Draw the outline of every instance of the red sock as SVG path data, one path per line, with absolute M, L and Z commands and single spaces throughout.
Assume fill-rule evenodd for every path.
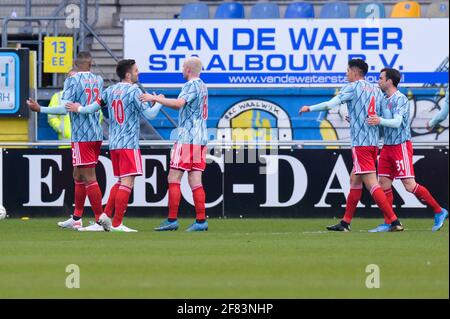
M 86 184 L 86 193 L 88 197 L 93 211 L 95 216 L 95 220 L 98 221 L 98 219 L 102 213 L 103 212 L 102 203 L 102 194 L 98 184 L 97 181 L 95 181 L 90 183 Z
M 360 201 L 362 193 L 362 185 L 358 186 L 358 185 L 354 186 L 351 186 L 350 191 L 347 198 L 345 214 L 343 218 L 343 221 L 349 224 L 351 223 L 353 217 L 357 207 L 359 201 Z
M 384 189 L 384 192 L 388 201 L 388 202 L 392 208 L 393 206 L 393 202 L 394 198 L 392 188 L 388 188 L 390 189 Z M 385 223 L 388 224 L 388 222 L 385 217 Z
M 116 195 L 119 188 L 121 184 L 119 180 L 111 189 L 107 204 L 104 210 L 105 214 L 109 217 L 112 217 L 115 206 Z
M 75 202 L 74 216 L 81 218 L 82 218 L 84 207 L 86 197 L 86 193 L 85 184 L 81 181 L 76 181 L 75 179 L 75 198 L 74 202 Z
M 169 214 L 168 218 L 171 219 L 177 219 L 178 212 L 179 206 L 181 200 L 181 196 L 180 183 L 169 183 Z
M 383 213 L 385 220 L 386 223 L 390 224 L 397 219 L 397 217 L 394 212 L 392 206 L 388 201 L 384 192 L 378 184 L 377 184 L 372 187 L 372 188 L 370 192 L 377 205 Z
M 200 184 L 201 185 L 194 186 L 192 189 L 195 207 L 196 213 L 196 217 L 197 221 L 207 220 L 206 219 L 206 215 L 205 202 L 206 198 L 203 186 Z
M 419 200 L 423 202 L 428 206 L 432 208 L 435 214 L 441 212 L 442 210 L 441 206 L 440 206 L 430 193 L 424 186 L 417 184 L 412 193 L 419 199 Z
M 113 227 L 117 227 L 121 224 L 128 205 L 129 198 L 131 193 L 132 189 L 127 186 L 121 184 L 116 193 L 115 206 L 115 211 L 114 218 L 112 224 Z

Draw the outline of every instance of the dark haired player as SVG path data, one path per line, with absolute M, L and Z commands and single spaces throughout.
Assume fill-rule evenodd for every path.
M 379 132 L 378 126 L 370 126 L 367 122 L 367 118 L 381 112 L 381 104 L 384 97 L 380 89 L 375 85 L 366 81 L 365 77 L 368 71 L 368 66 L 366 62 L 360 59 L 354 59 L 349 61 L 347 71 L 347 79 L 349 83 L 343 87 L 337 95 L 329 101 L 312 106 L 305 106 L 301 108 L 300 113 L 312 111 L 322 111 L 331 109 L 343 103 L 347 103 L 349 114 L 352 145 L 353 169 L 351 175 L 351 188 L 347 200 L 346 212 L 343 219 L 337 224 L 332 226 L 328 226 L 327 229 L 333 231 L 351 231 L 350 224 L 361 196 L 363 183 L 367 188 L 389 224 L 389 231 L 402 231 L 403 227 L 394 212 L 392 206 L 388 202 L 385 194 L 378 183 L 376 172 L 376 164 L 378 152 Z
M 75 103 L 67 103 L 68 111 L 83 113 L 93 113 L 99 110 L 103 106 L 108 106 L 109 116 L 111 120 L 109 130 L 109 146 L 114 175 L 119 180 L 111 189 L 108 201 L 103 214 L 99 217 L 99 222 L 106 231 L 129 232 L 137 232 L 135 230 L 123 225 L 122 221 L 127 208 L 130 195 L 134 186 L 135 177 L 142 175 L 142 162 L 139 144 L 140 127 L 139 120 L 141 115 L 150 120 L 154 119 L 163 105 L 157 104 L 152 108 L 148 103 L 142 102 L 138 99 L 143 93 L 136 83 L 138 79 L 138 69 L 135 60 L 122 60 L 117 65 L 116 72 L 121 82 L 107 88 L 103 93 L 100 100 L 85 107 Z M 114 220 L 110 220 L 114 211 Z
M 90 226 L 83 228 L 82 219 L 83 210 L 86 197 L 88 197 L 97 222 L 102 212 L 102 195 L 96 177 L 95 167 L 97 163 L 103 138 L 103 132 L 100 122 L 100 114 L 82 114 L 70 113 L 71 131 L 73 175 L 75 186 L 75 207 L 73 216 L 67 220 L 57 224 L 61 227 L 84 231 L 103 231 L 103 228 L 97 223 Z M 64 105 L 69 102 L 85 104 L 90 104 L 95 101 L 101 96 L 103 89 L 103 78 L 90 72 L 93 60 L 90 52 L 80 52 L 75 60 L 76 74 L 66 79 L 64 83 L 64 87 L 61 99 L 63 105 L 52 107 L 42 107 L 30 98 L 27 103 L 32 111 L 50 114 L 68 114 Z
M 401 75 L 398 70 L 390 68 L 384 68 L 380 73 L 378 84 L 386 96 L 382 104 L 382 117 L 375 115 L 369 118 L 367 121 L 369 125 L 379 125 L 383 126 L 384 134 L 384 144 L 380 154 L 378 170 L 379 180 L 380 185 L 384 191 L 391 206 L 393 205 L 393 194 L 391 186 L 394 179 L 400 179 L 407 191 L 414 194 L 419 200 L 423 202 L 432 209 L 435 215 L 435 220 L 432 229 L 433 232 L 440 230 L 443 227 L 445 220 L 448 216 L 448 212 L 440 206 L 427 189 L 423 186 L 416 183 L 415 178 L 413 164 L 413 147 L 411 141 L 411 134 L 409 116 L 409 101 L 407 97 L 399 91 L 397 87 L 401 79 Z M 373 229 L 369 232 L 385 232 L 389 230 L 389 226 L 386 222 Z

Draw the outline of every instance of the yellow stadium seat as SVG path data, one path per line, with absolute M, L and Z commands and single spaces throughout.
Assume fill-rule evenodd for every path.
M 391 18 L 417 18 L 421 17 L 421 8 L 420 4 L 414 1 L 404 1 L 397 3 L 393 8 L 391 14 Z

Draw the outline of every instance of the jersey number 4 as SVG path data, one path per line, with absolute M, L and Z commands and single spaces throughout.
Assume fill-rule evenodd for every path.
M 112 105 L 113 110 L 114 112 L 114 116 L 117 123 L 122 124 L 124 121 L 124 117 L 125 117 L 123 104 L 122 100 L 118 99 L 120 100 L 113 100 Z
M 368 116 L 374 116 L 376 115 L 375 108 L 375 98 L 376 97 L 372 96 L 370 102 L 368 110 Z

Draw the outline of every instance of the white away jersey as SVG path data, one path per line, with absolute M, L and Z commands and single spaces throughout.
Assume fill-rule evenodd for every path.
M 90 72 L 79 72 L 74 75 L 66 79 L 64 83 L 64 87 L 61 100 L 82 104 L 82 106 L 88 105 L 99 99 L 101 97 L 103 89 L 103 80 L 101 77 Z M 71 128 L 71 138 L 72 142 L 84 142 L 103 141 L 103 133 L 100 121 L 100 113 L 98 112 L 91 114 L 83 114 L 70 112 Z
M 208 143 L 207 126 L 206 122 L 208 115 L 208 91 L 204 82 L 200 79 L 193 79 L 184 85 L 181 92 L 178 97 L 186 100 L 186 104 L 180 111 L 179 116 L 178 139 L 178 144 L 184 144 L 205 145 Z
M 383 94 L 378 85 L 370 83 L 364 80 L 359 80 L 345 85 L 340 91 L 337 96 L 341 101 L 343 103 L 347 102 L 347 106 L 350 119 L 350 133 L 352 142 L 352 146 L 378 146 L 379 138 L 379 130 L 378 126 L 369 126 L 366 121 L 369 115 L 381 115 L 381 104 L 384 98 Z

